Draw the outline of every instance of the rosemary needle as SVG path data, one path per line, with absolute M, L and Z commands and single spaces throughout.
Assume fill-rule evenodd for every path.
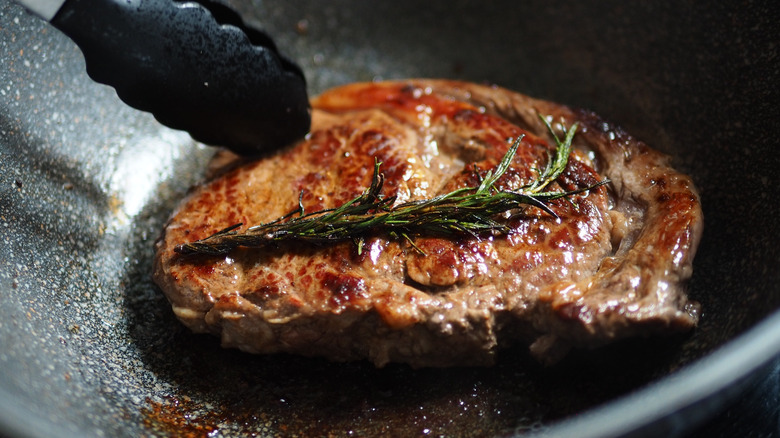
M 428 235 L 450 236 L 469 235 L 477 238 L 485 233 L 507 233 L 510 228 L 498 219 L 499 215 L 527 206 L 536 207 L 553 216 L 558 216 L 546 205 L 549 201 L 585 192 L 609 182 L 604 180 L 587 187 L 569 191 L 543 191 L 547 186 L 558 178 L 566 167 L 577 124 L 566 130 L 564 138 L 560 139 L 546 119 L 540 116 L 556 142 L 556 149 L 535 180 L 517 191 L 496 189 L 495 184 L 508 169 L 522 139 L 518 137 L 497 166 L 482 176 L 477 173 L 481 183 L 476 187 L 466 187 L 428 199 L 407 202 L 393 206 L 396 196 L 384 197 L 382 193 L 384 178 L 380 171 L 381 162 L 375 160 L 371 184 L 362 194 L 335 208 L 306 213 L 299 197 L 297 209 L 274 221 L 251 227 L 241 233 L 235 230 L 244 224 L 235 224 L 201 240 L 176 246 L 175 251 L 181 254 L 224 255 L 239 247 L 261 247 L 280 241 L 295 241 L 319 244 L 348 240 L 355 242 L 359 253 L 362 252 L 365 237 L 370 234 L 385 233 L 395 238 L 402 237 L 415 246 L 411 236 Z

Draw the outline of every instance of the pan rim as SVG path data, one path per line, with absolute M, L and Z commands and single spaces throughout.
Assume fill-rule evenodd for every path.
M 735 337 L 706 355 L 670 374 L 630 393 L 571 417 L 550 424 L 548 428 L 526 436 L 538 438 L 552 436 L 559 437 L 602 438 L 632 436 L 651 426 L 671 428 L 676 433 L 690 431 L 713 417 L 744 392 L 747 383 L 760 375 L 763 368 L 768 372 L 771 365 L 776 362 L 780 363 L 780 310 L 776 310 L 746 331 Z M 686 419 L 685 425 L 679 424 L 679 416 L 706 400 L 711 404 L 706 415 Z
M 540 431 L 517 435 L 537 438 L 553 436 L 557 437 L 602 438 L 628 436 L 642 431 L 651 425 L 665 424 L 674 428 L 674 417 L 706 400 L 717 400 L 708 412 L 709 416 L 701 416 L 686 424 L 685 429 L 689 430 L 711 418 L 744 391 L 745 383 L 775 361 L 780 361 L 780 310 L 776 310 L 753 326 L 703 357 L 666 376 L 632 392 L 568 418 L 550 424 Z M 11 394 L 0 387 L 0 435 L 9 437 L 18 436 L 45 437 L 50 436 L 97 436 L 93 431 L 78 430 L 78 434 L 67 430 L 47 419 L 42 419 L 14 402 Z

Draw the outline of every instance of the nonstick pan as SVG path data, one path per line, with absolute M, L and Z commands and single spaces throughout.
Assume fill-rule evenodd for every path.
M 198 181 L 213 150 L 123 105 L 112 90 L 88 80 L 79 50 L 60 33 L 6 0 L 0 2 L 0 436 L 502 436 L 507 435 L 586 436 L 735 436 L 727 426 L 749 415 L 735 405 L 760 392 L 765 411 L 738 433 L 741 437 L 779 434 L 777 389 L 780 369 L 780 204 L 776 199 L 780 183 L 779 8 L 775 2 L 639 2 L 607 1 L 554 2 L 404 1 L 261 1 L 233 3 L 247 21 L 273 34 L 281 50 L 299 62 L 307 74 L 310 95 L 346 82 L 411 77 L 440 77 L 495 83 L 533 96 L 591 109 L 654 147 L 672 155 L 676 167 L 692 175 L 702 194 L 706 225 L 688 292 L 703 305 L 701 324 L 691 334 L 662 338 L 634 339 L 594 351 L 577 351 L 552 368 L 536 364 L 521 347 L 502 352 L 494 368 L 413 369 L 395 364 L 378 370 L 368 363 L 338 363 L 283 355 L 255 356 L 219 348 L 217 338 L 192 334 L 174 319 L 170 307 L 150 279 L 153 243 L 169 213 L 190 185 Z

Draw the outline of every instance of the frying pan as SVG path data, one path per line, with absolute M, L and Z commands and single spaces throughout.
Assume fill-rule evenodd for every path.
M 770 1 L 742 3 L 582 1 L 478 2 L 253 1 L 232 3 L 248 21 L 274 35 L 280 48 L 303 65 L 311 94 L 346 82 L 411 77 L 442 77 L 494 83 L 534 96 L 591 109 L 672 157 L 677 167 L 692 175 L 701 192 L 706 224 L 688 293 L 704 307 L 700 326 L 689 335 L 631 340 L 594 351 L 576 351 L 555 367 L 541 367 L 520 347 L 502 352 L 495 368 L 412 369 L 396 364 L 378 370 L 365 363 L 338 364 L 284 355 L 256 356 L 221 349 L 213 337 L 191 334 L 179 324 L 150 278 L 152 246 L 168 214 L 190 185 L 198 181 L 213 150 L 156 123 L 151 116 L 126 108 L 109 88 L 90 82 L 77 48 L 56 31 L 5 0 L 0 0 L 0 395 L 0 434 L 30 436 L 252 435 L 417 436 L 684 436 L 703 429 L 716 437 L 729 406 L 778 379 L 780 346 L 780 228 L 775 194 L 780 182 L 780 149 L 778 5 Z M 753 436 L 778 434 L 778 390 L 762 391 L 772 419 Z

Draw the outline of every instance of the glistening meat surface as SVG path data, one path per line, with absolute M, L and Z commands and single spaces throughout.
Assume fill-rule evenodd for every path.
M 218 174 L 193 190 L 174 213 L 157 244 L 154 278 L 172 304 L 175 315 L 192 330 L 220 335 L 223 345 L 255 353 L 288 352 L 337 360 L 369 359 L 379 367 L 391 361 L 418 366 L 490 365 L 501 346 L 525 342 L 540 360 L 557 361 L 571 346 L 593 347 L 625 337 L 690 330 L 698 321 L 698 304 L 688 301 L 684 291 L 703 224 L 698 196 L 689 178 L 669 167 L 668 158 L 594 115 L 498 88 L 453 81 L 413 80 L 395 82 L 356 84 L 334 89 L 313 100 L 313 128 L 305 140 L 273 155 L 247 163 L 222 155 Z M 363 192 L 370 183 L 376 158 L 385 177 L 384 194 L 398 196 L 397 202 L 428 198 L 460 187 L 478 185 L 475 167 L 483 172 L 496 166 L 517 136 L 525 135 L 511 166 L 497 184 L 504 189 L 518 189 L 534 180 L 549 158 L 555 144 L 537 114 L 549 115 L 556 129 L 580 123 L 568 165 L 553 187 L 564 190 L 586 187 L 608 177 L 610 185 L 549 203 L 557 218 L 531 206 L 510 220 L 511 232 L 505 235 L 448 239 L 432 236 L 414 237 L 415 249 L 408 241 L 384 235 L 369 236 L 361 253 L 352 241 L 320 246 L 282 243 L 260 249 L 238 249 L 223 257 L 183 256 L 173 252 L 176 245 L 204 238 L 237 222 L 244 228 L 271 221 L 296 209 L 300 195 L 307 212 L 338 206 Z

